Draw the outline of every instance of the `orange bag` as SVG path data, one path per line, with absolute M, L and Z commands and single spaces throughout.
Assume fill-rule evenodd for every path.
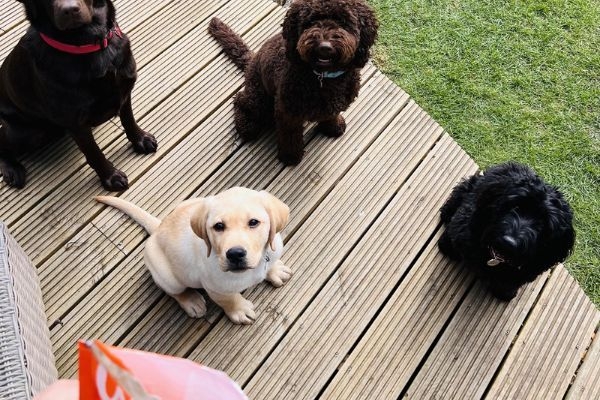
M 79 341 L 79 400 L 209 400 L 238 400 L 247 399 L 237 384 L 230 379 L 225 373 L 211 369 L 188 360 L 140 351 L 109 346 L 98 341 L 90 342 Z

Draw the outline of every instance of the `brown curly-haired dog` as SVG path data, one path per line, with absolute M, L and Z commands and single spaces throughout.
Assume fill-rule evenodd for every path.
M 297 165 L 303 157 L 303 124 L 307 121 L 318 122 L 317 131 L 329 137 L 339 137 L 344 133 L 346 126 L 340 112 L 346 110 L 358 94 L 360 83 L 360 69 L 368 62 L 370 48 L 374 43 L 377 32 L 377 22 L 373 11 L 361 0 L 298 0 L 291 5 L 284 19 L 282 33 L 270 38 L 254 55 L 241 38 L 219 19 L 213 17 L 209 26 L 209 32 L 220 44 L 228 56 L 240 68 L 245 71 L 245 88 L 237 94 L 234 101 L 236 130 L 244 140 L 255 140 L 264 128 L 275 125 L 278 143 L 279 159 L 286 165 Z

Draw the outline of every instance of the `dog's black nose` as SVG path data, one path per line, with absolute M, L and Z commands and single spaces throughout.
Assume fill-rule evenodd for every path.
M 81 11 L 81 9 L 78 1 L 65 1 L 60 5 L 59 10 L 60 14 L 65 17 L 70 17 L 78 15 Z
M 335 51 L 331 43 L 327 41 L 322 41 L 318 46 L 316 50 L 317 54 L 321 57 L 325 58 L 330 57 L 334 55 Z
M 244 248 L 240 247 L 233 247 L 226 251 L 226 256 L 229 261 L 238 263 L 244 259 L 247 253 L 247 252 Z

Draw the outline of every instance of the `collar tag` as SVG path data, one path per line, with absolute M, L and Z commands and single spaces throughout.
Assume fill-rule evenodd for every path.
M 313 73 L 318 76 L 317 77 L 319 81 L 320 85 L 320 87 L 323 87 L 323 79 L 333 79 L 339 77 L 344 74 L 345 74 L 345 70 L 330 72 L 325 71 L 323 72 L 318 72 L 313 70 Z
M 487 263 L 488 266 L 493 267 L 498 266 L 501 262 L 501 261 L 495 258 L 488 260 Z

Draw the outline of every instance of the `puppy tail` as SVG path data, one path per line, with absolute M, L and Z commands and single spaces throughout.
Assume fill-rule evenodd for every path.
M 208 32 L 221 46 L 226 54 L 234 63 L 237 67 L 244 71 L 248 65 L 252 57 L 252 52 L 248 46 L 243 41 L 241 37 L 237 34 L 227 25 L 215 16 L 209 23 Z
M 108 196 L 95 196 L 96 201 L 118 209 L 126 214 L 140 225 L 151 235 L 158 227 L 161 221 L 136 205 L 118 197 Z

